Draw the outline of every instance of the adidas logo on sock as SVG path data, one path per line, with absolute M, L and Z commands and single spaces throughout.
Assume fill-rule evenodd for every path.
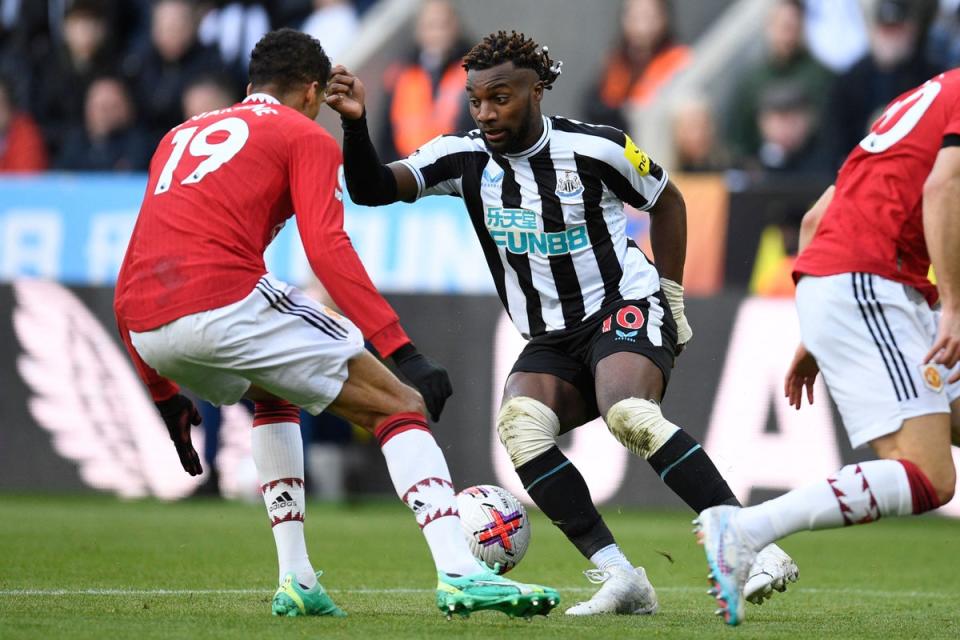
M 414 500 L 413 504 L 410 505 L 415 514 L 419 516 L 422 513 L 427 510 L 431 509 L 432 505 L 424 502 L 420 500 Z
M 291 495 L 286 491 L 284 491 L 274 499 L 269 508 L 269 512 L 271 513 L 279 509 L 288 508 L 292 508 L 297 505 Z

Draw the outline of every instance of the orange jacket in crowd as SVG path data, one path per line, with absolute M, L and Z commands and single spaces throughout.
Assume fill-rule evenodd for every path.
M 434 76 L 416 61 L 388 68 L 384 83 L 389 93 L 386 135 L 393 149 L 394 159 L 408 156 L 425 143 L 440 135 L 471 129 L 475 126 L 469 114 L 464 88 L 466 80 L 466 72 L 462 67 L 462 54 L 458 49 L 456 55 L 451 55 L 441 74 Z
M 619 108 L 627 101 L 641 106 L 649 103 L 659 90 L 664 85 L 678 72 L 686 66 L 692 57 L 689 47 L 682 45 L 669 45 L 657 53 L 640 73 L 636 74 L 623 54 L 618 52 L 609 58 L 605 67 L 600 92 L 601 98 L 608 108 Z

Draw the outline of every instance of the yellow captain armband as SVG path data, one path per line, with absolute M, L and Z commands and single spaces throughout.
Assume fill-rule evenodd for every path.
M 627 134 L 624 134 L 626 141 L 624 151 L 624 155 L 629 162 L 638 172 L 641 176 L 645 176 L 649 174 L 651 163 L 649 156 L 637 146 Z

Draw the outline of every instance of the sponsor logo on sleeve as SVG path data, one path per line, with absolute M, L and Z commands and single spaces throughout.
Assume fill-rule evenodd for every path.
M 641 176 L 645 176 L 649 174 L 651 166 L 651 162 L 649 156 L 637 146 L 629 136 L 625 134 L 626 142 L 624 151 L 624 155 L 629 162 L 638 172 Z

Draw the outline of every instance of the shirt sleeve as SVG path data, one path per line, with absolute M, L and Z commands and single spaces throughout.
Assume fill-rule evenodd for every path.
M 603 146 L 599 160 L 603 163 L 602 178 L 607 188 L 623 201 L 640 210 L 649 210 L 656 202 L 669 180 L 667 171 L 657 164 L 642 150 L 634 142 L 627 134 L 614 129 L 619 135 L 611 136 L 608 143 Z
M 342 154 L 334 139 L 317 127 L 317 131 L 291 138 L 291 153 L 289 169 L 291 195 L 299 231 L 308 260 L 313 270 L 336 304 L 360 329 L 366 339 L 370 341 L 382 357 L 387 357 L 410 340 L 401 327 L 396 313 L 374 286 L 343 227 L 343 188 L 337 176 L 342 163 Z
M 960 135 L 960 92 L 954 91 L 953 107 L 948 110 L 947 122 L 943 133 L 945 139 L 948 136 L 955 136 Z
M 179 386 L 172 381 L 160 375 L 152 368 L 144 362 L 133 345 L 130 337 L 130 333 L 123 321 L 117 318 L 117 322 L 120 335 L 126 349 L 133 362 L 138 375 L 142 381 L 147 387 L 154 402 L 159 402 L 170 398 L 179 392 Z
M 425 144 L 412 154 L 399 162 L 410 170 L 418 183 L 418 193 L 415 199 L 430 195 L 447 195 L 462 196 L 462 178 L 466 157 L 477 151 L 471 137 L 451 136 L 439 136 Z

